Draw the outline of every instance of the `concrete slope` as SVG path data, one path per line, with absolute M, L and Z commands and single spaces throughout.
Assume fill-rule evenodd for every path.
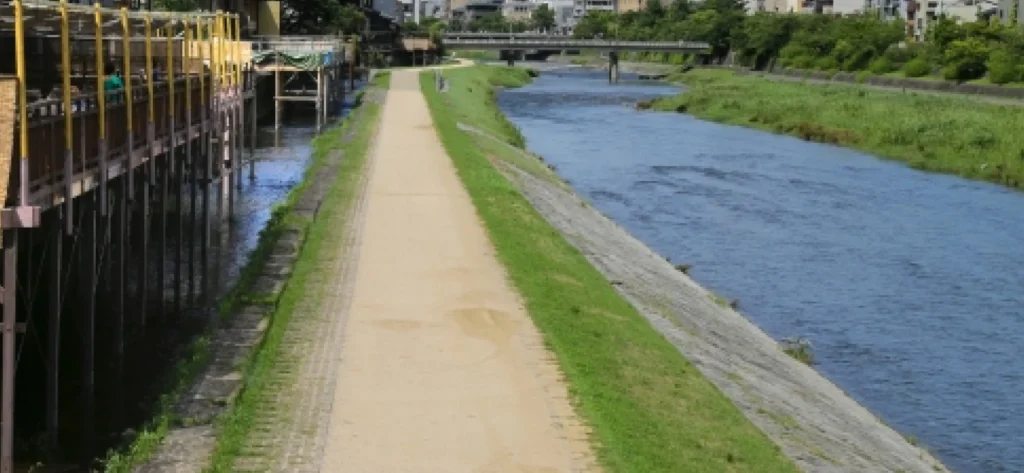
M 435 132 L 416 71 L 394 71 L 374 149 L 362 220 L 353 298 L 344 344 L 336 348 L 341 364 L 321 471 L 354 473 L 543 472 L 591 471 L 593 466 L 583 431 L 574 419 L 564 386 L 529 317 L 508 281 L 473 206 Z

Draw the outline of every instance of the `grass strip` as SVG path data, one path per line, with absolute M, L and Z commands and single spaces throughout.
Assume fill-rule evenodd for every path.
M 288 283 L 281 295 L 262 343 L 252 356 L 245 370 L 245 384 L 234 405 L 218 422 L 219 436 L 210 472 L 234 472 L 234 462 L 260 413 L 258 408 L 270 393 L 271 380 L 283 337 L 299 303 L 307 294 L 306 289 L 312 278 L 318 274 L 317 265 L 320 256 L 334 247 L 344 233 L 344 221 L 352 207 L 382 105 L 375 103 L 362 103 L 363 110 L 350 116 L 358 116 L 358 120 L 346 119 L 344 123 L 314 139 L 314 160 L 322 163 L 328 154 L 340 150 L 344 152 L 344 157 L 339 164 L 338 174 L 323 202 L 318 218 L 305 226 L 306 236 Z M 386 88 L 389 80 L 387 73 L 375 76 L 374 87 Z M 342 138 L 351 127 L 356 127 L 352 141 L 344 142 Z M 307 172 L 305 182 L 322 167 L 314 165 Z M 289 210 L 295 200 L 294 196 L 284 204 Z M 295 189 L 292 195 L 297 197 L 304 187 Z
M 731 71 L 696 69 L 685 73 L 670 75 L 669 80 L 689 85 L 690 90 L 679 95 L 661 98 L 639 106 L 655 110 L 687 113 L 702 119 L 796 136 L 806 140 L 845 146 L 906 163 L 916 169 L 959 175 L 968 178 L 993 182 L 1013 188 L 1024 188 L 1024 138 L 1018 132 L 1024 125 L 1024 107 L 984 103 L 970 98 L 869 90 L 855 85 L 833 84 L 812 85 L 768 80 L 759 77 L 736 75 Z
M 432 71 L 421 76 L 421 84 L 440 137 L 474 203 L 511 281 L 525 300 L 526 307 L 549 347 L 559 362 L 577 411 L 592 428 L 592 437 L 599 462 L 607 473 L 702 472 L 797 472 L 795 466 L 740 411 L 639 314 L 585 258 L 543 219 L 522 195 L 489 161 L 490 157 L 476 145 L 474 137 L 458 128 L 460 120 L 516 143 L 523 138 L 498 110 L 493 98 L 495 88 L 527 84 L 526 70 L 479 66 L 445 71 L 450 84 L 449 93 L 436 92 Z

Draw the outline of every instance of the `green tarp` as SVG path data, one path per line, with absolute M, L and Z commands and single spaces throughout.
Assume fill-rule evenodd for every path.
M 279 58 L 281 65 L 303 69 L 314 69 L 329 64 L 331 59 L 332 53 L 324 53 L 320 52 L 312 53 L 294 53 L 274 51 L 256 52 L 252 52 L 252 58 L 255 63 L 261 65 L 274 63 Z

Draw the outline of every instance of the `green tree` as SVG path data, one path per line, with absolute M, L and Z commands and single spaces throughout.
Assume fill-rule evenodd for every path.
M 499 13 L 492 13 L 473 20 L 467 25 L 467 29 L 472 32 L 508 32 L 510 27 L 503 16 Z
M 1002 46 L 992 51 L 986 64 L 988 72 L 988 77 L 991 82 L 997 84 L 1003 84 L 1020 81 L 1022 77 L 1022 58 L 1008 47 Z
M 990 49 L 983 39 L 977 38 L 969 38 L 964 40 L 953 41 L 945 53 L 947 66 L 944 72 L 944 77 L 948 80 L 965 81 L 979 78 L 984 76 Z
M 610 12 L 590 10 L 586 14 L 577 24 L 574 28 L 574 37 L 581 39 L 591 39 L 599 37 L 610 37 L 610 30 L 609 26 L 615 18 L 615 14 Z
M 282 10 L 282 32 L 290 34 L 305 34 L 309 35 L 324 34 L 354 34 L 362 32 L 366 25 L 366 17 L 354 4 L 343 4 L 338 0 L 286 0 Z
M 198 9 L 198 3 L 194 0 L 154 0 L 153 5 L 156 10 L 161 11 L 183 12 L 194 11 Z
M 546 3 L 542 3 L 533 11 L 531 19 L 534 28 L 542 32 L 550 32 L 556 25 L 555 12 Z

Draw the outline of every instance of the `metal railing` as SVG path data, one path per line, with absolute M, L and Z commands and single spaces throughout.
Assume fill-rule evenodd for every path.
M 652 41 L 583 40 L 569 39 L 557 39 L 534 37 L 524 38 L 511 37 L 500 39 L 479 39 L 445 38 L 443 42 L 444 46 L 450 48 L 455 47 L 497 49 L 592 49 L 625 50 L 672 51 L 689 52 L 702 52 L 710 49 L 710 44 L 703 42 L 682 41 L 674 42 Z
M 256 36 L 251 39 L 251 47 L 253 52 L 261 52 L 276 51 L 288 53 L 302 53 L 335 52 L 345 49 L 346 38 L 342 36 Z

